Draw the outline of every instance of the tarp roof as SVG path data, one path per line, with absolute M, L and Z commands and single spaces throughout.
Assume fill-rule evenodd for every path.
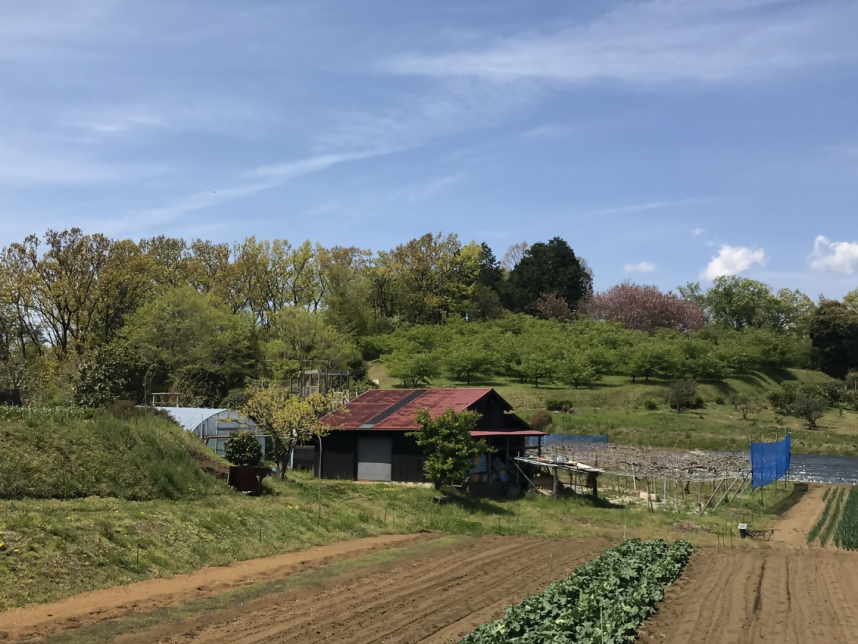
M 349 413 L 343 413 L 339 410 L 329 415 L 326 420 L 336 429 L 411 430 L 420 429 L 414 419 L 415 412 L 419 409 L 427 409 L 433 417 L 441 414 L 448 408 L 452 408 L 457 412 L 466 410 L 486 396 L 494 395 L 504 410 L 511 411 L 512 407 L 491 388 L 451 388 L 445 389 L 411 390 L 370 390 L 349 402 L 344 407 Z

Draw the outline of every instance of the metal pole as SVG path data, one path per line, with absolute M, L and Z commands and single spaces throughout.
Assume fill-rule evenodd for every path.
M 318 482 L 318 503 L 317 520 L 317 524 L 320 525 L 321 513 L 321 491 L 322 469 L 322 440 L 321 435 L 317 434 L 317 438 L 319 439 L 319 459 Z

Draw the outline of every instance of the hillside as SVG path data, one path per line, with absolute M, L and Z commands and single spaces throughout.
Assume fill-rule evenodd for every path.
M 157 417 L 121 420 L 101 411 L 87 419 L 82 412 L 59 409 L 6 409 L 0 413 L 0 499 L 67 499 L 94 496 L 133 500 L 176 499 L 228 493 L 226 485 L 202 471 L 188 450 L 203 450 L 197 439 L 166 419 Z
M 555 385 L 535 387 L 498 377 L 471 386 L 492 386 L 515 407 L 518 414 L 528 419 L 535 410 L 544 408 L 546 399 L 565 399 L 574 403 L 575 414 L 555 414 L 553 423 L 546 431 L 557 433 L 584 434 L 608 434 L 612 442 L 695 449 L 747 450 L 749 438 L 769 440 L 790 431 L 795 452 L 815 454 L 858 455 L 858 413 L 830 409 L 818 423 L 819 429 L 809 430 L 801 419 L 776 414 L 770 408 L 751 414 L 746 419 L 729 404 L 717 404 L 715 400 L 722 398 L 726 401 L 732 392 L 765 401 L 765 395 L 787 380 L 811 382 L 827 379 L 821 372 L 795 369 L 770 369 L 740 377 L 701 383 L 698 390 L 706 403 L 705 408 L 680 414 L 668 408 L 661 394 L 670 383 L 656 379 L 633 383 L 626 376 L 607 376 L 593 386 L 577 388 Z M 395 388 L 399 381 L 387 376 L 384 364 L 377 361 L 370 364 L 369 377 L 378 380 L 382 388 Z M 463 384 L 440 378 L 432 382 L 432 387 L 455 387 Z M 642 405 L 648 398 L 657 403 L 657 410 L 646 410 Z

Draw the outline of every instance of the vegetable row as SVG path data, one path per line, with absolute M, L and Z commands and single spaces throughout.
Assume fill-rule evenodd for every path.
M 688 541 L 679 541 L 669 546 L 662 540 L 641 541 L 634 539 L 615 547 L 578 569 L 566 579 L 549 585 L 543 593 L 529 597 L 521 603 L 508 609 L 501 619 L 481 626 L 461 640 L 461 644 L 628 644 L 634 641 L 637 629 L 656 609 L 656 605 L 664 596 L 664 585 L 672 583 L 677 578 L 694 549 Z

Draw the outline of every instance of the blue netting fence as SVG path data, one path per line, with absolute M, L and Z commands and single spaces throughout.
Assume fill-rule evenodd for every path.
M 542 445 L 545 446 L 569 443 L 609 443 L 608 434 L 596 435 L 582 435 L 560 434 L 550 434 L 542 437 Z M 535 447 L 538 445 L 538 437 L 528 437 L 528 446 Z
M 773 443 L 752 443 L 750 452 L 752 471 L 752 489 L 756 489 L 769 484 L 785 476 L 790 466 L 790 438 L 788 434 L 783 440 Z

